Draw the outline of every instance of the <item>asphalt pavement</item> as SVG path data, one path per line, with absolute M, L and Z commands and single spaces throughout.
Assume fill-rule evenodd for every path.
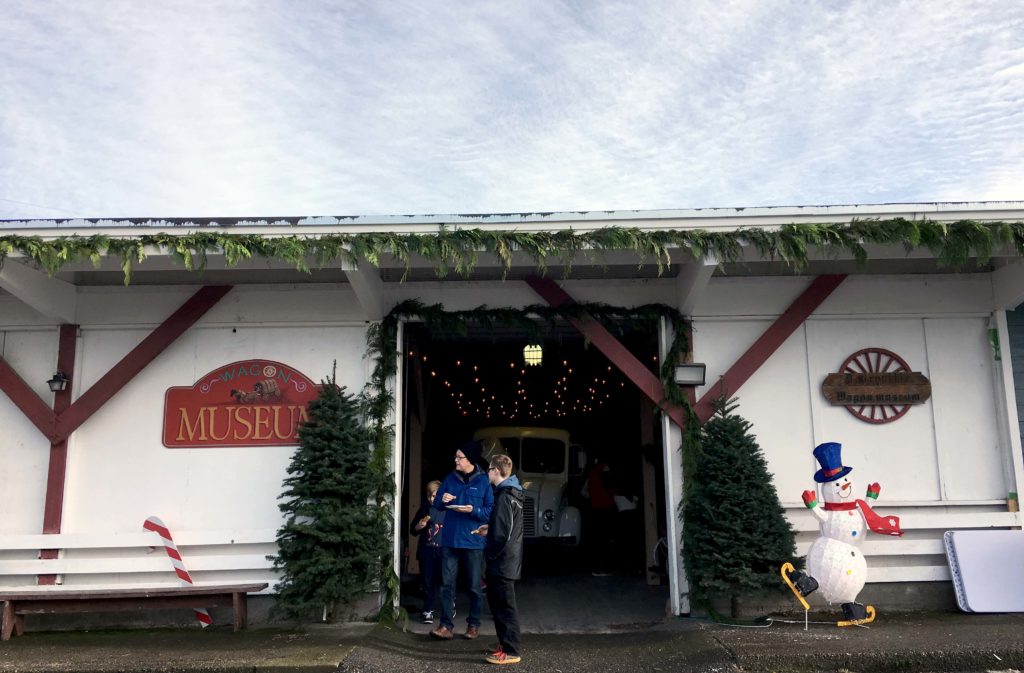
M 841 672 L 910 671 L 1024 671 L 1024 615 L 973 615 L 951 612 L 882 614 L 869 626 L 840 628 L 826 621 L 836 615 L 811 615 L 807 631 L 801 617 L 776 618 L 756 625 L 730 626 L 690 618 L 672 618 L 653 625 L 610 633 L 527 633 L 523 639 L 523 660 L 513 670 L 560 673 L 613 671 L 622 672 L 836 671 Z M 374 624 L 352 623 L 336 625 L 314 625 L 301 629 L 258 628 L 235 634 L 228 627 L 88 632 L 31 632 L 0 645 L 0 672 L 187 672 L 376 673 L 481 671 L 493 668 L 482 659 L 494 639 L 490 628 L 476 640 L 433 641 L 425 633 Z

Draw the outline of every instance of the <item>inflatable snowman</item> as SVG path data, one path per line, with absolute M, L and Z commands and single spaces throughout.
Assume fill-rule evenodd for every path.
M 817 589 L 830 604 L 840 603 L 846 620 L 841 625 L 864 623 L 874 618 L 874 610 L 855 601 L 864 586 L 867 574 L 866 562 L 860 548 L 867 529 L 877 533 L 899 536 L 903 534 L 899 527 L 899 518 L 894 516 L 882 517 L 876 514 L 865 501 L 854 497 L 854 485 L 849 475 L 853 468 L 842 465 L 840 443 L 828 442 L 815 447 L 813 454 L 822 467 L 814 475 L 824 504 L 820 504 L 816 491 L 805 490 L 801 498 L 819 522 L 820 536 L 812 545 L 807 555 L 807 574 L 795 572 L 785 580 L 799 597 L 805 596 Z M 866 499 L 876 500 L 881 489 L 878 483 L 873 483 L 867 487 Z

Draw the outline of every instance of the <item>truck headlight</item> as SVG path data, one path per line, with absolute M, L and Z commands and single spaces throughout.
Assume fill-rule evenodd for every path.
M 543 531 L 546 532 L 550 532 L 552 529 L 552 524 L 549 522 L 545 522 L 542 527 Z
M 552 521 L 554 518 L 554 512 L 550 509 L 546 509 L 543 513 L 543 517 L 545 521 Z

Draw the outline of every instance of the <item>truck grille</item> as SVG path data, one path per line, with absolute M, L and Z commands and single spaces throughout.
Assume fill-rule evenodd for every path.
M 524 503 L 524 532 L 524 537 L 532 537 L 536 536 L 536 506 L 534 498 L 526 495 Z

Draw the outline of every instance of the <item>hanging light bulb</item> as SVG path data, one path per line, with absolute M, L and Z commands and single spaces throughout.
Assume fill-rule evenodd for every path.
M 542 347 L 538 344 L 532 344 L 526 346 L 523 351 L 524 361 L 527 366 L 538 366 L 542 364 L 543 354 Z

